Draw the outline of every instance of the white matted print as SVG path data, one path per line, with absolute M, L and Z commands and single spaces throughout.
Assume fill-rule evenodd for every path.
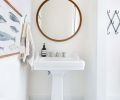
M 3 56 L 9 55 L 12 54 L 19 52 L 20 40 L 20 22 L 21 16 L 17 13 L 16 12 L 11 6 L 10 8 L 10 5 L 3 0 L 0 0 L 0 57 Z

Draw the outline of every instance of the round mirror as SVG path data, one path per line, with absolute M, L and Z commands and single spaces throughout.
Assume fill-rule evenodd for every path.
M 75 36 L 78 32 L 81 26 L 82 21 L 82 17 L 81 12 L 79 8 L 75 2 L 71 0 L 45 0 L 40 6 L 38 9 L 36 17 L 36 20 L 38 28 L 43 35 L 47 38 L 53 41 L 61 42 L 64 41 L 68 40 Z

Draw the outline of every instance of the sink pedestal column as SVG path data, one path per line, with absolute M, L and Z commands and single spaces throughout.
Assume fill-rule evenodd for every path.
M 50 71 L 52 75 L 52 87 L 51 100 L 63 100 L 63 77 L 65 72 L 63 71 Z

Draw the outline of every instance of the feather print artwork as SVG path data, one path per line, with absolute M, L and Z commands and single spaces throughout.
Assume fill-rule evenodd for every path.
M 20 22 L 16 16 L 11 12 L 9 12 L 10 16 L 10 19 L 15 22 L 20 23 Z
M 19 32 L 17 28 L 14 26 L 10 26 L 11 30 L 16 33 L 18 33 Z
M 7 22 L 1 14 L 0 17 L 0 23 L 4 23 Z
M 9 45 L 9 49 L 12 50 L 19 48 L 14 44 L 10 44 L 12 45 Z
M 19 52 L 20 52 L 20 44 L 21 28 L 22 14 L 18 11 L 20 10 L 15 9 L 17 8 L 15 7 L 11 4 L 11 0 L 0 0 L 0 58 L 3 57 L 10 56 L 18 53 Z
M 6 41 L 11 40 L 15 42 L 16 41 L 15 37 L 13 37 L 10 35 L 4 32 L 0 31 L 0 41 Z

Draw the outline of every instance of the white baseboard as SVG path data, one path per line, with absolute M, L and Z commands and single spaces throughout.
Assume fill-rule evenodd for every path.
M 120 100 L 120 95 L 116 96 L 107 96 L 107 99 L 105 100 Z
M 51 100 L 50 97 L 51 96 L 31 96 L 30 95 L 29 100 Z M 72 96 L 74 97 L 71 96 L 69 97 L 64 97 L 64 100 L 84 100 L 84 98 L 82 97 L 78 97 Z

